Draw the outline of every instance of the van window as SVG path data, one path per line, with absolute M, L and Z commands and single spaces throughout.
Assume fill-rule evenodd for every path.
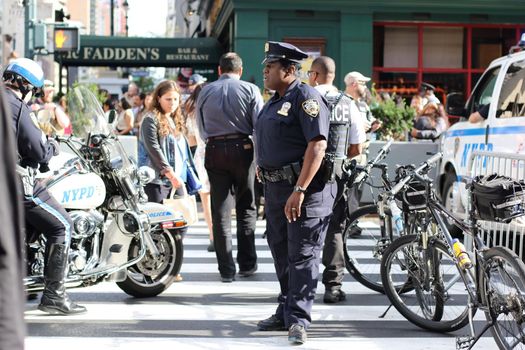
M 501 68 L 500 66 L 491 69 L 483 74 L 472 95 L 471 104 L 468 108 L 469 114 L 479 110 L 480 107 L 491 102 L 497 78 Z
M 525 59 L 514 63 L 510 65 L 505 75 L 501 90 L 496 117 L 501 118 L 521 117 L 525 116 Z

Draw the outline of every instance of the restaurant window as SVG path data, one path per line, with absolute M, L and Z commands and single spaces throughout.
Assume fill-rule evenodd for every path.
M 427 82 L 436 86 L 436 94 L 443 103 L 446 98 L 446 94 L 452 92 L 463 92 L 467 97 L 484 71 L 493 59 L 501 56 L 509 51 L 510 47 L 518 42 L 521 34 L 525 29 L 524 25 L 513 25 L 430 23 L 376 22 L 374 26 L 374 58 L 373 77 L 376 84 L 376 89 L 400 94 L 407 98 L 416 93 L 421 82 Z
M 464 36 L 462 28 L 458 27 L 423 27 L 423 67 L 436 68 L 463 68 L 463 46 Z M 411 53 L 418 52 L 413 50 Z
M 402 67 L 417 68 L 417 55 L 413 55 L 413 52 L 417 52 L 417 30 L 413 27 L 385 27 L 384 49 L 383 56 L 384 67 Z

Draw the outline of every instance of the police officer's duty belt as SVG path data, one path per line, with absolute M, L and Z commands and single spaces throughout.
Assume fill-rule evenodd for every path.
M 295 184 L 297 180 L 301 170 L 301 164 L 298 162 L 297 162 L 284 166 L 279 169 L 274 169 L 272 170 L 260 168 L 260 171 L 264 180 L 273 183 L 287 180 L 291 185 Z

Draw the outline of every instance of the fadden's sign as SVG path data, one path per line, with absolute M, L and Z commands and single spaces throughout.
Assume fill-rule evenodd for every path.
M 67 61 L 69 59 L 78 60 L 97 61 L 97 62 L 118 60 L 121 61 L 158 61 L 160 57 L 160 52 L 159 48 L 126 48 L 118 47 L 120 48 L 108 47 L 81 47 L 80 52 L 72 52 L 67 55 L 63 61 Z
M 81 36 L 81 46 L 77 52 L 67 52 L 60 55 L 55 59 L 65 65 L 78 66 L 162 66 L 169 67 L 191 65 L 208 65 L 217 66 L 222 50 L 215 38 L 179 39 L 131 38 L 111 37 Z

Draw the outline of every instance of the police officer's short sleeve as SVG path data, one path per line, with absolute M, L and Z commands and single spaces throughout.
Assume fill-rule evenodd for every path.
M 489 112 L 490 104 L 484 104 L 486 105 L 482 105 L 479 109 L 479 111 L 478 111 L 482 118 L 487 119 L 488 117 Z
M 317 137 L 322 136 L 324 139 L 328 139 L 329 121 L 329 111 L 326 102 L 318 92 L 313 88 L 309 86 L 303 86 L 302 93 L 298 95 L 297 104 L 298 116 L 306 142 L 308 142 Z

